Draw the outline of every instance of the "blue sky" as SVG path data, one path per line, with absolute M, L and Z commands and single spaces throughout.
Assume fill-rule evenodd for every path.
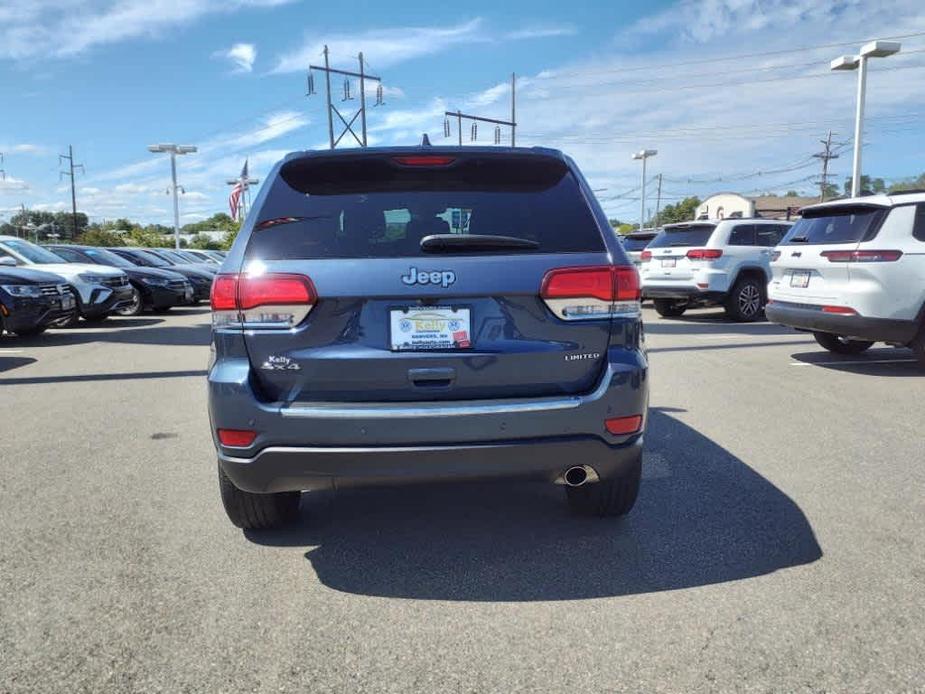
M 430 1 L 319 3 L 296 0 L 0 0 L 0 145 L 7 177 L 0 184 L 0 218 L 8 217 L 21 203 L 40 209 L 69 209 L 69 193 L 59 180 L 57 154 L 71 144 L 87 172 L 78 178 L 78 206 L 96 219 L 126 216 L 144 221 L 170 222 L 167 160 L 145 152 L 149 143 L 171 141 L 200 145 L 201 153 L 180 160 L 182 221 L 193 221 L 227 209 L 228 179 L 249 156 L 253 175 L 262 176 L 285 151 L 326 146 L 327 127 L 322 94 L 305 98 L 305 68 L 328 42 L 335 65 L 353 68 L 357 51 L 364 50 L 372 71 L 384 77 L 387 104 L 369 111 L 372 144 L 413 144 L 425 130 L 434 142 L 443 142 L 443 111 L 458 108 L 500 118 L 509 115 L 508 75 L 518 73 L 518 144 L 557 146 L 576 156 L 612 216 L 633 220 L 638 214 L 639 168 L 629 155 L 644 146 L 660 149 L 648 172 L 664 174 L 663 201 L 721 190 L 748 192 L 810 190 L 817 168 L 810 156 L 829 127 L 843 143 L 852 135 L 855 73 L 829 73 L 829 59 L 855 50 L 864 39 L 903 35 L 904 53 L 871 65 L 864 171 L 899 179 L 925 171 L 925 6 L 917 0 L 883 2 L 796 0 L 686 0 L 650 2 L 520 0 L 443 4 Z M 833 167 L 841 180 L 851 164 L 848 149 Z M 480 129 L 480 143 L 492 142 L 491 128 Z

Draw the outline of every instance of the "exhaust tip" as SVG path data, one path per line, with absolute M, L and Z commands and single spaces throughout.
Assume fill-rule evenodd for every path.
M 589 465 L 580 465 L 568 468 L 561 477 L 556 480 L 557 483 L 572 487 L 578 487 L 588 483 L 599 481 L 599 477 L 595 470 Z

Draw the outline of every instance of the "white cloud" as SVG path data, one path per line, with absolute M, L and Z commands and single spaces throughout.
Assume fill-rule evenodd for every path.
M 19 143 L 17 144 L 7 144 L 9 145 L 0 144 L 0 153 L 7 155 L 11 154 L 42 155 L 48 154 L 51 150 L 46 146 L 29 143 Z
M 22 180 L 8 175 L 0 179 L 0 193 L 29 190 L 30 186 Z
M 407 27 L 369 30 L 355 35 L 340 34 L 310 38 L 300 47 L 279 57 L 274 73 L 287 73 L 307 70 L 309 64 L 320 64 L 324 44 L 328 45 L 331 56 L 337 61 L 345 61 L 348 56 L 356 56 L 362 50 L 365 56 L 372 61 L 375 69 L 382 69 L 417 58 L 449 50 L 461 44 L 486 40 L 482 29 L 483 23 L 481 19 L 474 19 L 454 26 L 444 27 Z
M 111 44 L 135 38 L 156 38 L 171 30 L 189 25 L 209 15 L 234 12 L 252 8 L 268 8 L 285 4 L 294 0 L 83 0 L 24 0 L 14 5 L 0 7 L 0 58 L 19 60 L 38 57 L 64 57 L 76 55 L 97 46 Z
M 570 25 L 531 25 L 505 33 L 503 37 L 509 40 L 525 40 L 541 38 L 549 38 L 567 36 L 572 36 L 578 33 L 577 27 Z
M 257 50 L 255 44 L 245 43 L 235 43 L 228 49 L 217 53 L 216 56 L 230 60 L 235 66 L 234 72 L 245 73 L 251 73 L 257 54 Z

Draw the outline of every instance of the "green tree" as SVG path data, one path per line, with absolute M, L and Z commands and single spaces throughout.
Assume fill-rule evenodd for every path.
M 214 241 L 209 236 L 200 233 L 195 235 L 189 240 L 188 244 L 190 248 L 205 250 L 221 250 L 223 246 L 223 241 Z
M 685 198 L 685 199 L 673 205 L 666 205 L 660 212 L 658 216 L 658 221 L 659 225 L 681 222 L 690 221 L 694 219 L 697 207 L 701 204 L 701 200 L 695 196 Z M 648 225 L 654 227 L 654 220 Z
M 830 183 L 826 183 L 824 190 L 824 198 L 827 200 L 838 198 L 841 194 L 837 185 Z
M 181 230 L 185 233 L 191 233 L 196 234 L 203 231 L 235 231 L 239 228 L 239 223 L 235 221 L 226 213 L 216 213 L 207 219 L 197 222 L 184 225 Z
M 925 189 L 925 173 L 922 173 L 916 178 L 910 180 L 902 181 L 892 184 L 889 188 L 889 193 L 901 192 L 907 190 L 916 190 Z
M 868 175 L 861 175 L 861 183 L 860 188 L 862 192 L 882 193 L 886 192 L 886 187 L 884 179 L 880 178 L 873 179 Z M 844 183 L 844 191 L 846 195 L 850 195 L 852 189 L 853 177 L 847 177 Z
M 795 190 L 788 190 L 786 194 L 787 197 L 799 197 L 799 192 Z
M 82 233 L 76 240 L 77 243 L 82 245 L 107 247 L 112 246 L 125 246 L 124 236 L 113 231 L 97 228 L 90 228 Z

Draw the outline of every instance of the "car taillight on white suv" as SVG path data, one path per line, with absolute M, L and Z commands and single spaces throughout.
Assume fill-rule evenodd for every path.
M 317 301 L 317 294 L 311 281 L 307 276 L 294 274 L 270 274 L 252 275 L 242 274 L 217 274 L 212 286 L 211 301 L 213 325 L 218 328 L 253 326 L 263 329 L 289 329 L 301 323 Z
M 637 317 L 640 313 L 640 286 L 638 273 L 633 266 L 597 266 L 553 269 L 547 272 L 543 280 L 540 294 L 551 311 L 564 320 L 584 320 L 614 317 Z

